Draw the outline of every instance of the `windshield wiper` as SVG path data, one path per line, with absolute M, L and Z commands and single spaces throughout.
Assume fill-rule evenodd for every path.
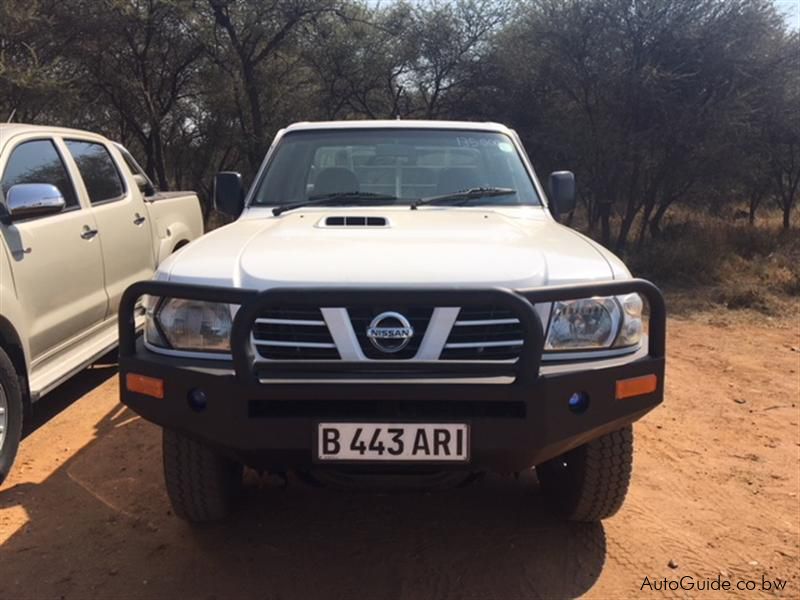
M 308 206 L 321 205 L 328 203 L 355 200 L 396 200 L 396 196 L 367 192 L 350 191 L 352 192 L 340 192 L 316 196 L 312 196 L 308 199 L 303 201 L 299 201 L 295 203 L 276 206 L 272 210 L 273 215 L 277 216 L 285 212 Z
M 478 187 L 447 194 L 421 198 L 411 203 L 410 210 L 416 210 L 418 206 L 441 202 L 461 202 L 465 203 L 470 200 L 477 198 L 502 196 L 515 194 L 516 190 L 509 188 L 485 187 Z

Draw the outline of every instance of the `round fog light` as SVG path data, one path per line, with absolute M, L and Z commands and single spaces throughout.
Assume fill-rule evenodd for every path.
M 188 397 L 188 402 L 191 409 L 197 412 L 204 411 L 207 406 L 207 394 L 203 390 L 199 389 L 194 389 L 189 392 Z
M 585 412 L 589 404 L 589 397 L 587 393 L 583 392 L 575 392 L 569 397 L 568 404 L 570 410 L 575 413 L 578 414 Z

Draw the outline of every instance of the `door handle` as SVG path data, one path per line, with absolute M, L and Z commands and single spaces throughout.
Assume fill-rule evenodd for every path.
M 82 238 L 88 240 L 94 238 L 98 234 L 98 230 L 90 228 L 88 225 L 84 225 L 81 235 Z
M 137 212 L 136 214 L 135 212 L 135 218 L 133 222 L 136 226 L 140 225 L 146 221 L 146 217 L 145 217 L 141 215 Z

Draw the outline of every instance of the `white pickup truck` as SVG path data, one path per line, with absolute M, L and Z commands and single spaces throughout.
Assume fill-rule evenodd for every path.
M 101 136 L 84 131 L 19 124 L 0 124 L 0 351 L 0 484 L 9 472 L 18 447 L 23 419 L 37 399 L 117 345 L 117 313 L 123 291 L 132 283 L 151 277 L 157 265 L 179 248 L 202 235 L 203 223 L 198 197 L 192 192 L 158 193 L 126 149 Z
M 155 281 L 137 283 L 125 292 L 120 310 L 120 386 L 122 402 L 163 428 L 163 455 L 167 490 L 177 515 L 194 522 L 225 516 L 241 484 L 242 465 L 278 472 L 295 469 L 320 479 L 351 482 L 375 477 L 441 481 L 444 472 L 519 471 L 535 467 L 544 492 L 567 518 L 590 521 L 609 517 L 621 506 L 628 486 L 632 457 L 632 423 L 663 400 L 665 313 L 661 292 L 648 281 L 633 279 L 621 261 L 597 243 L 558 223 L 558 215 L 575 207 L 573 173 L 557 171 L 549 176 L 549 200 L 515 132 L 499 124 L 419 121 L 366 121 L 297 124 L 280 131 L 246 197 L 237 173 L 218 174 L 215 187 L 216 207 L 238 218 L 160 265 Z M 136 338 L 135 306 L 145 294 L 148 298 L 144 337 Z

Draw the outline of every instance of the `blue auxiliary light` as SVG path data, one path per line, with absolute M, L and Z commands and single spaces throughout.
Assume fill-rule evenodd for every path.
M 201 412 L 206 409 L 208 400 L 207 394 L 202 390 L 197 388 L 190 391 L 188 395 L 188 402 L 190 407 L 197 412 Z
M 585 392 L 575 392 L 569 397 L 568 404 L 570 410 L 575 413 L 578 414 L 585 412 L 589 405 L 589 395 Z

